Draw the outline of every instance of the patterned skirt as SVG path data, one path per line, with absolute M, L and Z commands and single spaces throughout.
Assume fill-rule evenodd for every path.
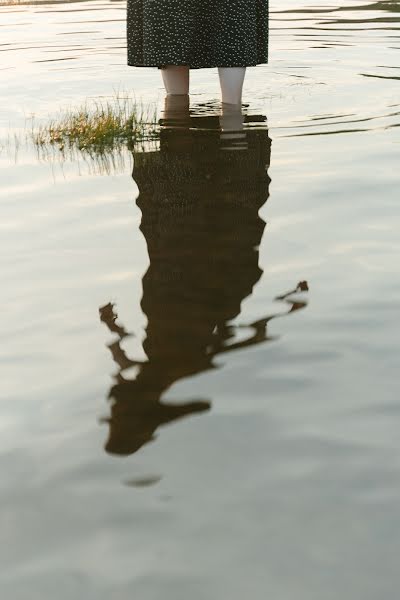
M 187 65 L 192 68 L 251 66 L 268 62 L 268 0 L 127 0 L 127 43 L 128 65 L 133 66 L 162 67 L 166 65 Z

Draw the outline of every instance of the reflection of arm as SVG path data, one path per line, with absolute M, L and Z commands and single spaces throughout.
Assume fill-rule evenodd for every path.
M 114 304 L 110 303 L 99 308 L 99 312 L 101 321 L 105 323 L 111 333 L 115 333 L 119 336 L 120 340 L 129 335 L 123 326 L 118 325 L 116 322 L 118 315 L 114 311 Z
M 300 281 L 295 289 L 275 298 L 278 300 L 285 301 L 289 306 L 289 310 L 284 313 L 277 313 L 256 321 L 248 325 L 226 326 L 220 327 L 215 335 L 216 341 L 211 351 L 211 355 L 214 356 L 261 343 L 267 341 L 275 340 L 277 336 L 269 336 L 267 332 L 267 325 L 270 320 L 281 317 L 294 312 L 303 308 L 307 305 L 307 301 L 290 300 L 290 295 L 302 291 L 308 291 L 308 285 L 306 281 Z M 232 344 L 226 345 L 226 341 L 234 336 L 233 331 L 239 328 L 251 328 L 255 331 L 252 336 L 244 340 Z
M 108 345 L 108 347 L 112 355 L 113 359 L 119 368 L 119 372 L 117 376 L 118 381 L 121 382 L 127 381 L 121 376 L 121 371 L 125 369 L 143 364 L 143 362 L 128 358 L 125 351 L 121 347 L 121 341 L 130 335 L 123 326 L 118 325 L 116 322 L 118 316 L 114 309 L 114 305 L 110 303 L 99 309 L 100 317 L 101 321 L 104 322 L 110 331 L 117 334 L 120 339 Z
M 211 350 L 211 355 L 215 356 L 261 343 L 265 341 L 270 341 L 276 338 L 268 336 L 267 331 L 267 323 L 269 319 L 274 317 L 268 317 L 270 318 L 263 319 L 246 326 L 243 325 L 232 327 L 232 330 L 239 328 L 249 327 L 255 330 L 253 335 L 248 339 L 228 345 L 221 344 L 221 340 L 218 340 L 215 349 Z M 225 338 L 225 343 L 226 341 L 228 338 Z
M 141 361 L 139 361 L 128 358 L 125 351 L 120 346 L 121 341 L 116 341 L 108 345 L 108 347 L 112 355 L 113 359 L 119 367 L 121 371 L 130 367 L 145 364 Z

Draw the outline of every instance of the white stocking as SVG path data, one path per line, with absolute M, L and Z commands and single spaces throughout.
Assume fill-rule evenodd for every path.
M 163 79 L 164 84 L 167 94 L 172 94 L 176 95 L 187 94 L 189 93 L 189 67 L 185 66 L 169 65 L 162 68 L 161 71 Z
M 244 79 L 246 71 L 246 67 L 219 67 L 218 70 L 221 90 L 222 100 L 223 103 L 240 105 L 242 101 L 242 91 Z

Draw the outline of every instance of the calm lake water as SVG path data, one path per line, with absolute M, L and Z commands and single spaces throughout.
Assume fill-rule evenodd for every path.
M 192 71 L 191 108 L 165 107 L 159 70 L 126 67 L 124 1 L 4 4 L 0 2 L 0 143 L 1 312 L 0 497 L 0 591 L 6 600 L 127 600 L 243 598 L 325 600 L 395 598 L 399 585 L 400 517 L 399 308 L 400 2 L 393 0 L 371 3 L 349 0 L 341 6 L 324 0 L 271 3 L 270 64 L 249 68 L 244 89 L 243 130 L 231 135 L 220 130 L 217 70 Z M 34 120 L 44 124 L 61 109 L 92 99 L 109 97 L 122 89 L 155 106 L 163 118 L 160 142 L 137 153 L 122 152 L 113 168 L 78 157 L 66 161 L 42 159 L 29 144 L 12 144 Z

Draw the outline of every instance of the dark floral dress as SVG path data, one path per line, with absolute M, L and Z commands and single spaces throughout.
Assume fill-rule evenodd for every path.
M 128 65 L 133 66 L 162 67 L 166 65 L 187 65 L 192 68 L 251 66 L 268 62 L 268 0 L 127 0 L 127 39 Z

